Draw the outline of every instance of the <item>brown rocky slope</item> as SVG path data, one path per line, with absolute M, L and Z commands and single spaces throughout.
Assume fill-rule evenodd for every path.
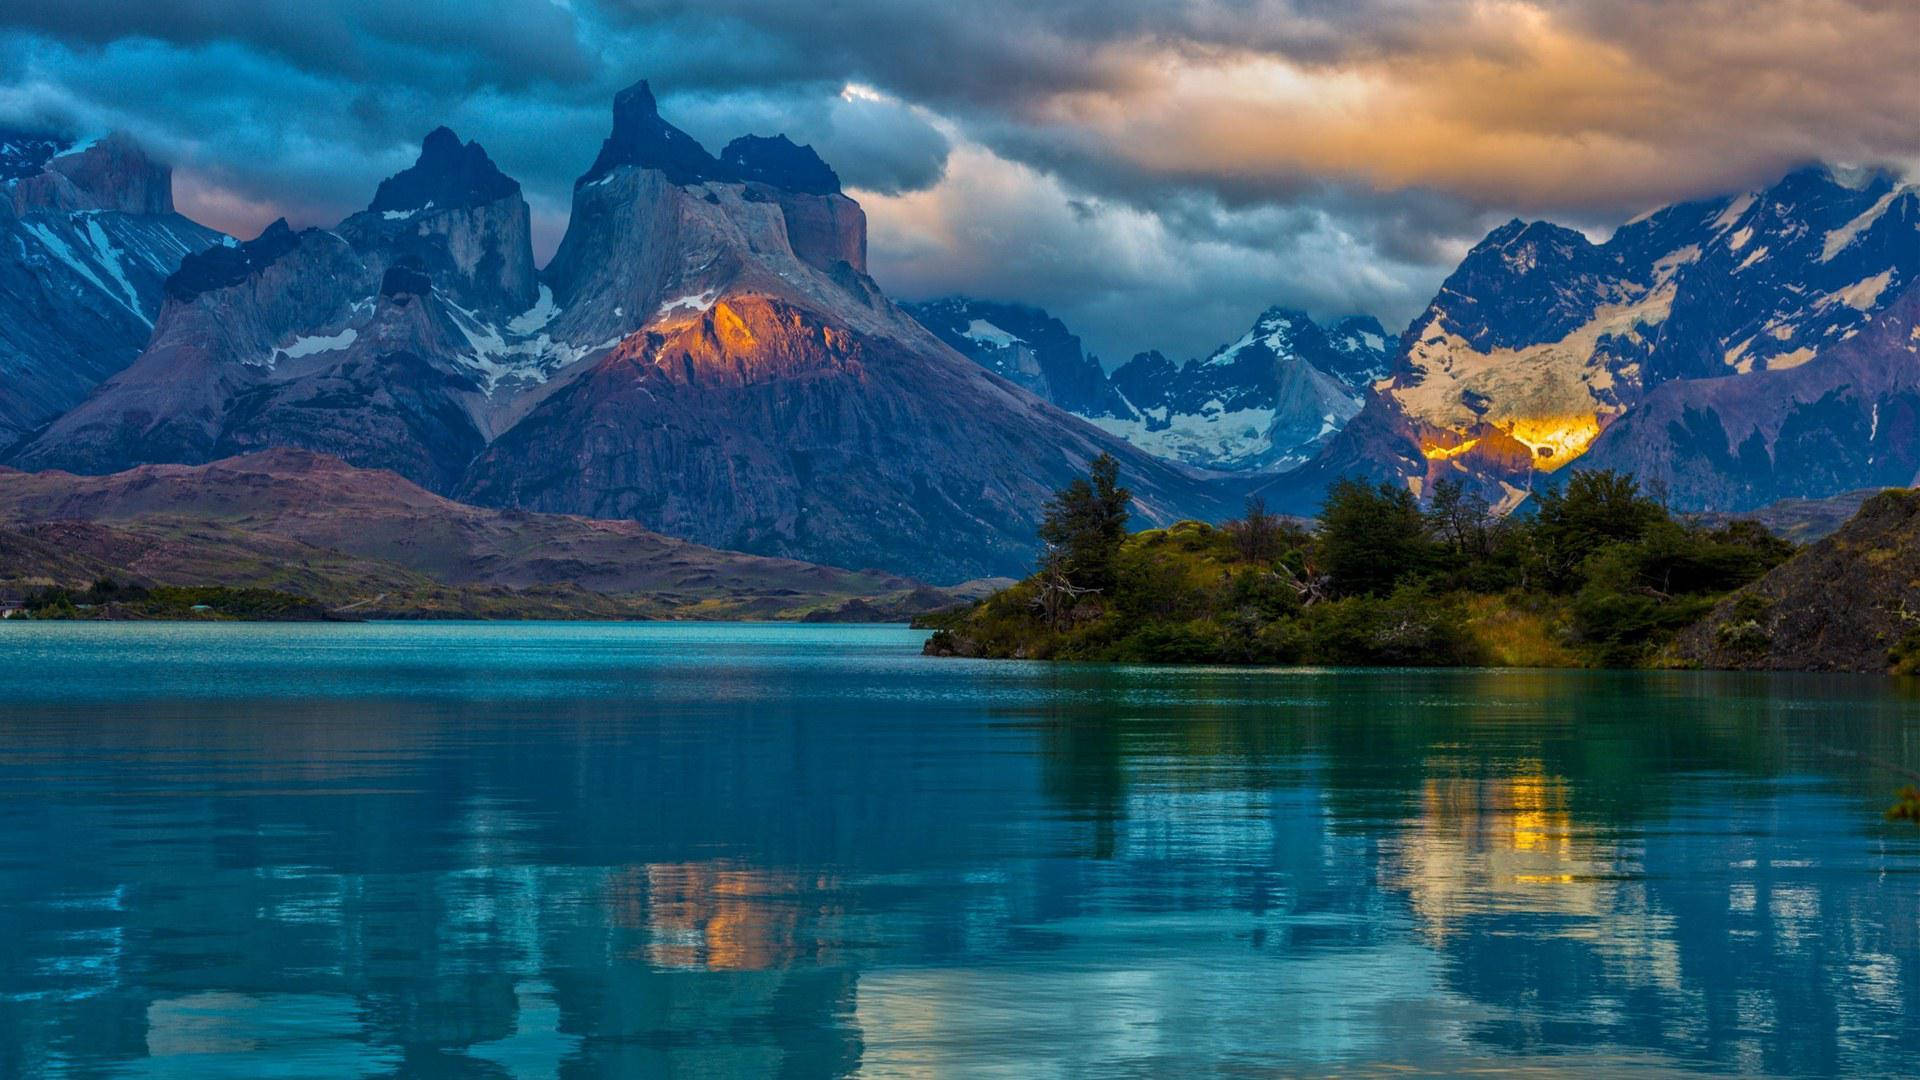
M 1701 623 L 1683 633 L 1673 649 L 1680 662 L 1721 669 L 1883 672 L 1899 665 L 1920 626 L 1920 490 L 1888 490 L 1868 499 L 1846 525 L 1720 603 Z
M 332 457 L 299 450 L 273 450 L 197 466 L 149 465 L 102 477 L 0 469 L 0 584 L 80 584 L 106 573 L 159 584 L 223 584 L 274 587 L 374 615 L 489 615 L 505 617 L 690 617 L 829 618 L 841 613 L 891 619 L 952 603 L 970 592 L 934 590 L 906 577 L 719 551 L 652 532 L 633 522 L 478 508 L 433 495 L 394 473 L 354 468 Z

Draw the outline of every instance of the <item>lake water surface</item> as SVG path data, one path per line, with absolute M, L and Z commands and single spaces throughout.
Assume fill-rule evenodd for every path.
M 1901 779 L 1885 766 L 1920 767 L 1920 694 L 1890 679 L 1647 673 L 1262 671 L 1080 667 L 922 660 L 919 634 L 899 628 L 714 625 L 8 625 L 0 626 L 0 1077 L 1124 1076 L 1416 1072 L 1906 1074 L 1920 1057 L 1920 828 L 1881 819 Z

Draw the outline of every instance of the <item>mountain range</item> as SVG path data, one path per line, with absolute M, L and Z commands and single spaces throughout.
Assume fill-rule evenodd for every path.
M 1177 365 L 1158 352 L 1141 352 L 1109 375 L 1060 321 L 1035 307 L 953 296 L 907 308 L 947 343 L 993 372 L 1157 456 L 1209 470 L 1241 472 L 1282 469 L 1304 462 L 1358 412 L 1369 385 L 1386 374 L 1390 340 L 1376 319 L 1356 314 L 1324 327 L 1302 312 L 1277 306 L 1262 313 L 1245 335 L 1205 356 Z
M 160 463 L 193 466 L 284 448 L 332 456 L 363 472 L 388 470 L 436 496 L 489 508 L 623 521 L 712 547 L 945 583 L 1027 570 L 1046 498 L 1103 452 L 1119 457 L 1140 525 L 1226 516 L 1253 490 L 1277 510 L 1313 514 L 1331 480 L 1356 474 L 1426 492 L 1452 477 L 1509 511 L 1570 463 L 1635 472 L 1681 510 L 1735 511 L 1913 481 L 1920 470 L 1919 194 L 1887 174 L 1807 167 L 1757 191 L 1665 206 L 1598 238 L 1550 223 L 1510 221 L 1476 244 L 1402 335 L 1361 314 L 1328 322 L 1276 305 L 1227 345 L 1180 363 L 1148 351 L 1109 371 L 1060 320 L 1027 303 L 959 297 L 896 305 L 867 272 L 866 216 L 826 161 L 783 136 L 740 136 L 714 154 L 664 118 L 644 81 L 616 96 L 609 133 L 577 181 L 566 235 L 545 267 L 534 259 L 527 199 L 480 145 L 441 127 L 426 135 L 414 164 L 380 183 L 363 209 L 327 229 L 275 224 L 239 243 L 174 212 L 169 171 L 120 134 L 94 140 L 0 131 L 0 457 L 19 470 L 105 476 Z
M 1401 339 L 1389 372 L 1357 416 L 1312 461 L 1266 485 L 1277 504 L 1298 510 L 1317 506 L 1327 481 L 1342 475 L 1364 474 L 1424 490 L 1448 476 L 1471 484 L 1502 509 L 1519 505 L 1539 481 L 1570 463 L 1632 471 L 1683 510 L 1745 510 L 1785 498 L 1827 496 L 1876 483 L 1913 483 L 1913 290 L 1920 267 L 1920 194 L 1885 173 L 1852 174 L 1811 166 L 1759 191 L 1669 206 L 1623 225 L 1603 243 L 1550 223 L 1510 221 L 1473 248 Z
M 1632 472 L 1687 511 L 1748 511 L 1783 500 L 1818 499 L 1867 487 L 1912 484 L 1920 470 L 1915 389 L 1913 288 L 1920 266 L 1920 194 L 1888 173 L 1809 166 L 1764 189 L 1664 207 L 1619 227 L 1603 243 L 1554 223 L 1510 221 L 1474 247 L 1397 341 L 1364 316 L 1322 327 L 1300 312 L 1271 308 L 1239 341 L 1180 366 L 1153 352 L 1139 355 L 1107 377 L 1122 403 L 1088 407 L 1086 394 L 1057 403 L 1161 456 L 1216 470 L 1246 470 L 1274 505 L 1311 515 L 1332 480 L 1355 474 L 1427 491 L 1442 478 L 1458 479 L 1509 511 L 1569 463 Z M 980 303 L 949 299 L 937 305 L 950 341 L 990 367 L 1010 335 Z
M 440 128 L 425 139 L 416 165 L 382 183 L 367 208 L 328 230 L 276 223 L 250 242 L 191 253 L 169 280 L 150 341 L 137 360 L 18 447 L 13 466 L 101 474 L 153 462 L 201 463 L 267 447 L 294 446 L 336 455 L 359 467 L 390 469 L 436 492 L 487 505 L 635 520 L 667 533 L 727 548 L 955 581 L 1026 568 L 1044 499 L 1103 451 L 1121 456 L 1145 521 L 1219 513 L 1222 496 L 1192 471 L 1156 459 L 982 370 L 893 304 L 866 273 L 865 216 L 817 154 L 782 137 L 740 137 L 715 156 L 662 118 L 644 81 L 617 96 L 611 132 L 575 186 L 572 219 L 551 262 L 535 270 L 524 197 L 478 145 Z

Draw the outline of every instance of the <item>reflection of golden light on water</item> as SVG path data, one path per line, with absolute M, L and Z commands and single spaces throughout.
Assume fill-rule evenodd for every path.
M 1569 787 L 1565 778 L 1546 775 L 1538 762 L 1520 762 L 1515 775 L 1488 777 L 1461 775 L 1430 776 L 1423 784 L 1418 813 L 1400 833 L 1384 842 L 1386 885 L 1407 894 L 1422 933 L 1437 945 L 1464 931 L 1464 921 L 1477 915 L 1536 915 L 1552 920 L 1540 924 L 1540 933 L 1587 941 L 1648 978 L 1677 991 L 1680 971 L 1671 916 L 1650 909 L 1645 887 L 1630 878 L 1636 867 L 1617 845 L 1580 828 L 1569 811 Z
M 802 930 L 803 914 L 832 915 L 832 909 L 808 904 L 806 896 L 831 890 L 832 880 L 711 862 L 654 864 L 625 868 L 608 878 L 605 895 L 613 924 L 647 932 L 645 954 L 649 963 L 668 968 L 751 971 L 780 968 L 819 951 L 819 943 Z

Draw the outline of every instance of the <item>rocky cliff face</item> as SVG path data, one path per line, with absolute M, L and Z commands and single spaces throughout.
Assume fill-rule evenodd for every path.
M 133 361 L 147 341 L 162 303 L 163 283 L 185 257 L 225 239 L 173 212 L 170 170 L 150 160 L 133 141 L 119 135 L 84 143 L 52 135 L 0 131 L 0 451 L 81 401 L 95 386 Z
M 150 461 L 199 462 L 264 447 L 297 446 L 392 470 L 432 489 L 498 505 L 626 517 L 699 541 L 841 565 L 875 565 L 945 581 L 1027 569 L 1044 499 L 1103 450 L 1118 453 L 1148 521 L 1220 510 L 1212 491 L 1190 474 L 1140 453 L 980 370 L 887 300 L 865 272 L 865 217 L 813 151 L 781 138 L 737 139 L 717 158 L 661 118 L 644 82 L 618 96 L 613 130 L 576 188 L 569 230 L 544 274 L 532 276 L 524 200 L 479 147 L 440 129 L 426 137 L 417 164 L 383 183 L 368 208 L 330 231 L 274 227 L 250 243 L 188 259 L 174 277 L 150 347 L 137 362 L 19 451 L 19 466 L 103 473 Z
M 1742 483 L 1723 474 L 1753 432 L 1729 427 L 1723 446 L 1706 437 L 1646 438 L 1685 417 L 1635 424 L 1603 436 L 1657 392 L 1676 399 L 1697 393 L 1757 401 L 1776 393 L 1777 374 L 1801 367 L 1862 334 L 1920 272 L 1920 195 L 1882 174 L 1852 178 L 1810 167 L 1762 191 L 1667 207 L 1621 227 L 1604 244 L 1551 224 L 1512 222 L 1496 230 L 1470 253 L 1402 339 L 1388 379 L 1378 387 L 1379 413 L 1364 428 L 1330 442 L 1322 463 L 1295 476 L 1289 505 L 1318 501 L 1312 486 L 1340 462 L 1356 462 L 1422 490 L 1448 475 L 1479 485 L 1498 505 L 1516 506 L 1540 477 L 1605 446 L 1592 464 L 1672 464 L 1658 469 L 1682 509 L 1710 507 Z M 1858 482 L 1825 491 L 1753 490 L 1751 506 L 1785 494 L 1833 494 Z M 1700 391 L 1664 390 L 1669 385 L 1697 382 Z
M 369 208 L 344 220 L 337 231 L 353 245 L 374 273 L 383 274 L 390 265 L 418 264 L 454 303 L 493 315 L 511 315 L 528 309 L 538 300 L 538 280 L 531 247 L 529 211 L 517 182 L 500 172 L 477 142 L 464 143 L 444 126 L 428 134 L 416 165 L 382 182 Z

